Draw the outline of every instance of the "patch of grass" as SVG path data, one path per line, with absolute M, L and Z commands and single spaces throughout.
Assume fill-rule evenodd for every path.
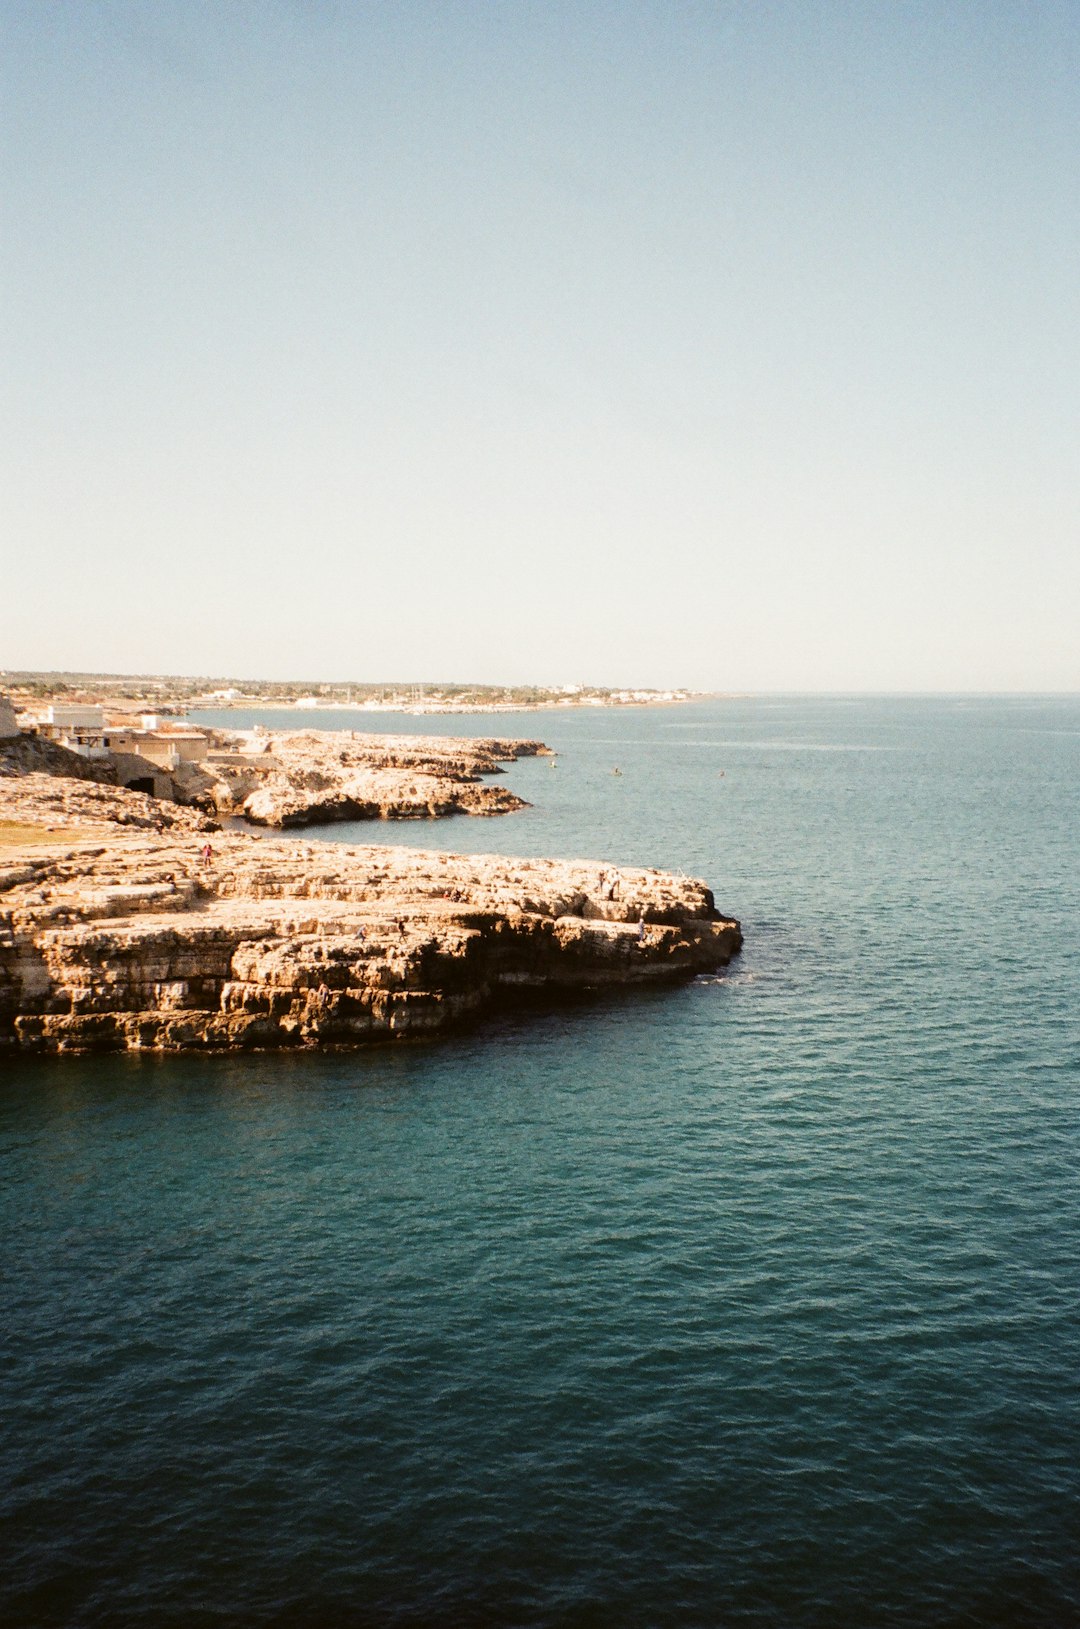
M 86 831 L 78 828 L 50 827 L 27 823 L 0 819 L 0 848 L 21 847 L 31 844 L 55 844 L 75 841 L 86 836 Z

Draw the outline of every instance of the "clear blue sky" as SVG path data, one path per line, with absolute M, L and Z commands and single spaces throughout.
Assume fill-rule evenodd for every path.
M 1042 0 L 791 1 L 383 1 L 0 1 L 0 266 L 3 319 L 0 665 L 282 676 L 679 684 L 722 689 L 1080 689 L 1080 5 Z

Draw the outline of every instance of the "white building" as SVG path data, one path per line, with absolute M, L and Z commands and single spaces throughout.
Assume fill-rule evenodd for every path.
M 39 733 L 83 757 L 100 758 L 108 756 L 108 751 L 103 742 L 104 713 L 100 706 L 50 704 L 37 719 Z
M 143 714 L 139 726 L 124 718 L 109 723 L 101 706 L 50 706 L 37 719 L 39 733 L 85 758 L 104 759 L 115 753 L 139 756 L 165 770 L 174 771 L 182 764 L 204 760 L 210 745 L 206 734 L 195 727 L 165 722 L 156 714 Z

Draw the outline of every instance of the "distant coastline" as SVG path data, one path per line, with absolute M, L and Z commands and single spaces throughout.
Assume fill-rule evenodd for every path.
M 570 708 L 607 708 L 671 706 L 706 699 L 711 693 L 678 688 L 614 687 L 568 684 L 559 686 L 408 683 L 315 683 L 309 680 L 285 681 L 229 679 L 204 676 L 91 674 L 81 672 L 7 671 L 0 678 L 17 711 L 31 711 L 45 701 L 65 705 L 101 705 L 115 710 L 173 715 L 199 710 L 230 710 L 272 709 L 428 716 L 557 711 Z
M 262 708 L 281 710 L 316 711 L 424 716 L 561 711 L 567 709 L 668 707 L 708 699 L 708 693 L 682 692 L 599 699 L 575 698 L 522 701 L 461 702 L 441 701 L 412 703 L 399 700 L 384 702 L 329 701 L 308 697 L 286 702 L 278 698 L 246 697 L 226 700 L 218 698 L 197 697 L 185 705 L 191 710 L 250 710 Z

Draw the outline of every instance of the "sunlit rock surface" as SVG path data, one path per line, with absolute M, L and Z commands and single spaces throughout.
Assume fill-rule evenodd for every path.
M 0 782 L 0 1049 L 38 1050 L 310 1047 L 435 1033 L 526 991 L 573 992 L 680 979 L 724 965 L 742 944 L 738 923 L 720 917 L 705 884 L 652 871 L 580 861 L 527 860 L 313 843 L 215 831 L 200 813 L 115 788 L 32 774 Z
M 220 736 L 222 746 L 207 763 L 189 767 L 176 777 L 181 797 L 222 814 L 240 815 L 256 825 L 289 828 L 337 820 L 423 818 L 461 812 L 476 815 L 501 814 L 525 807 L 524 801 L 506 788 L 484 784 L 479 777 L 501 774 L 501 763 L 550 750 L 539 741 L 360 735 L 353 732 L 305 731 Z

